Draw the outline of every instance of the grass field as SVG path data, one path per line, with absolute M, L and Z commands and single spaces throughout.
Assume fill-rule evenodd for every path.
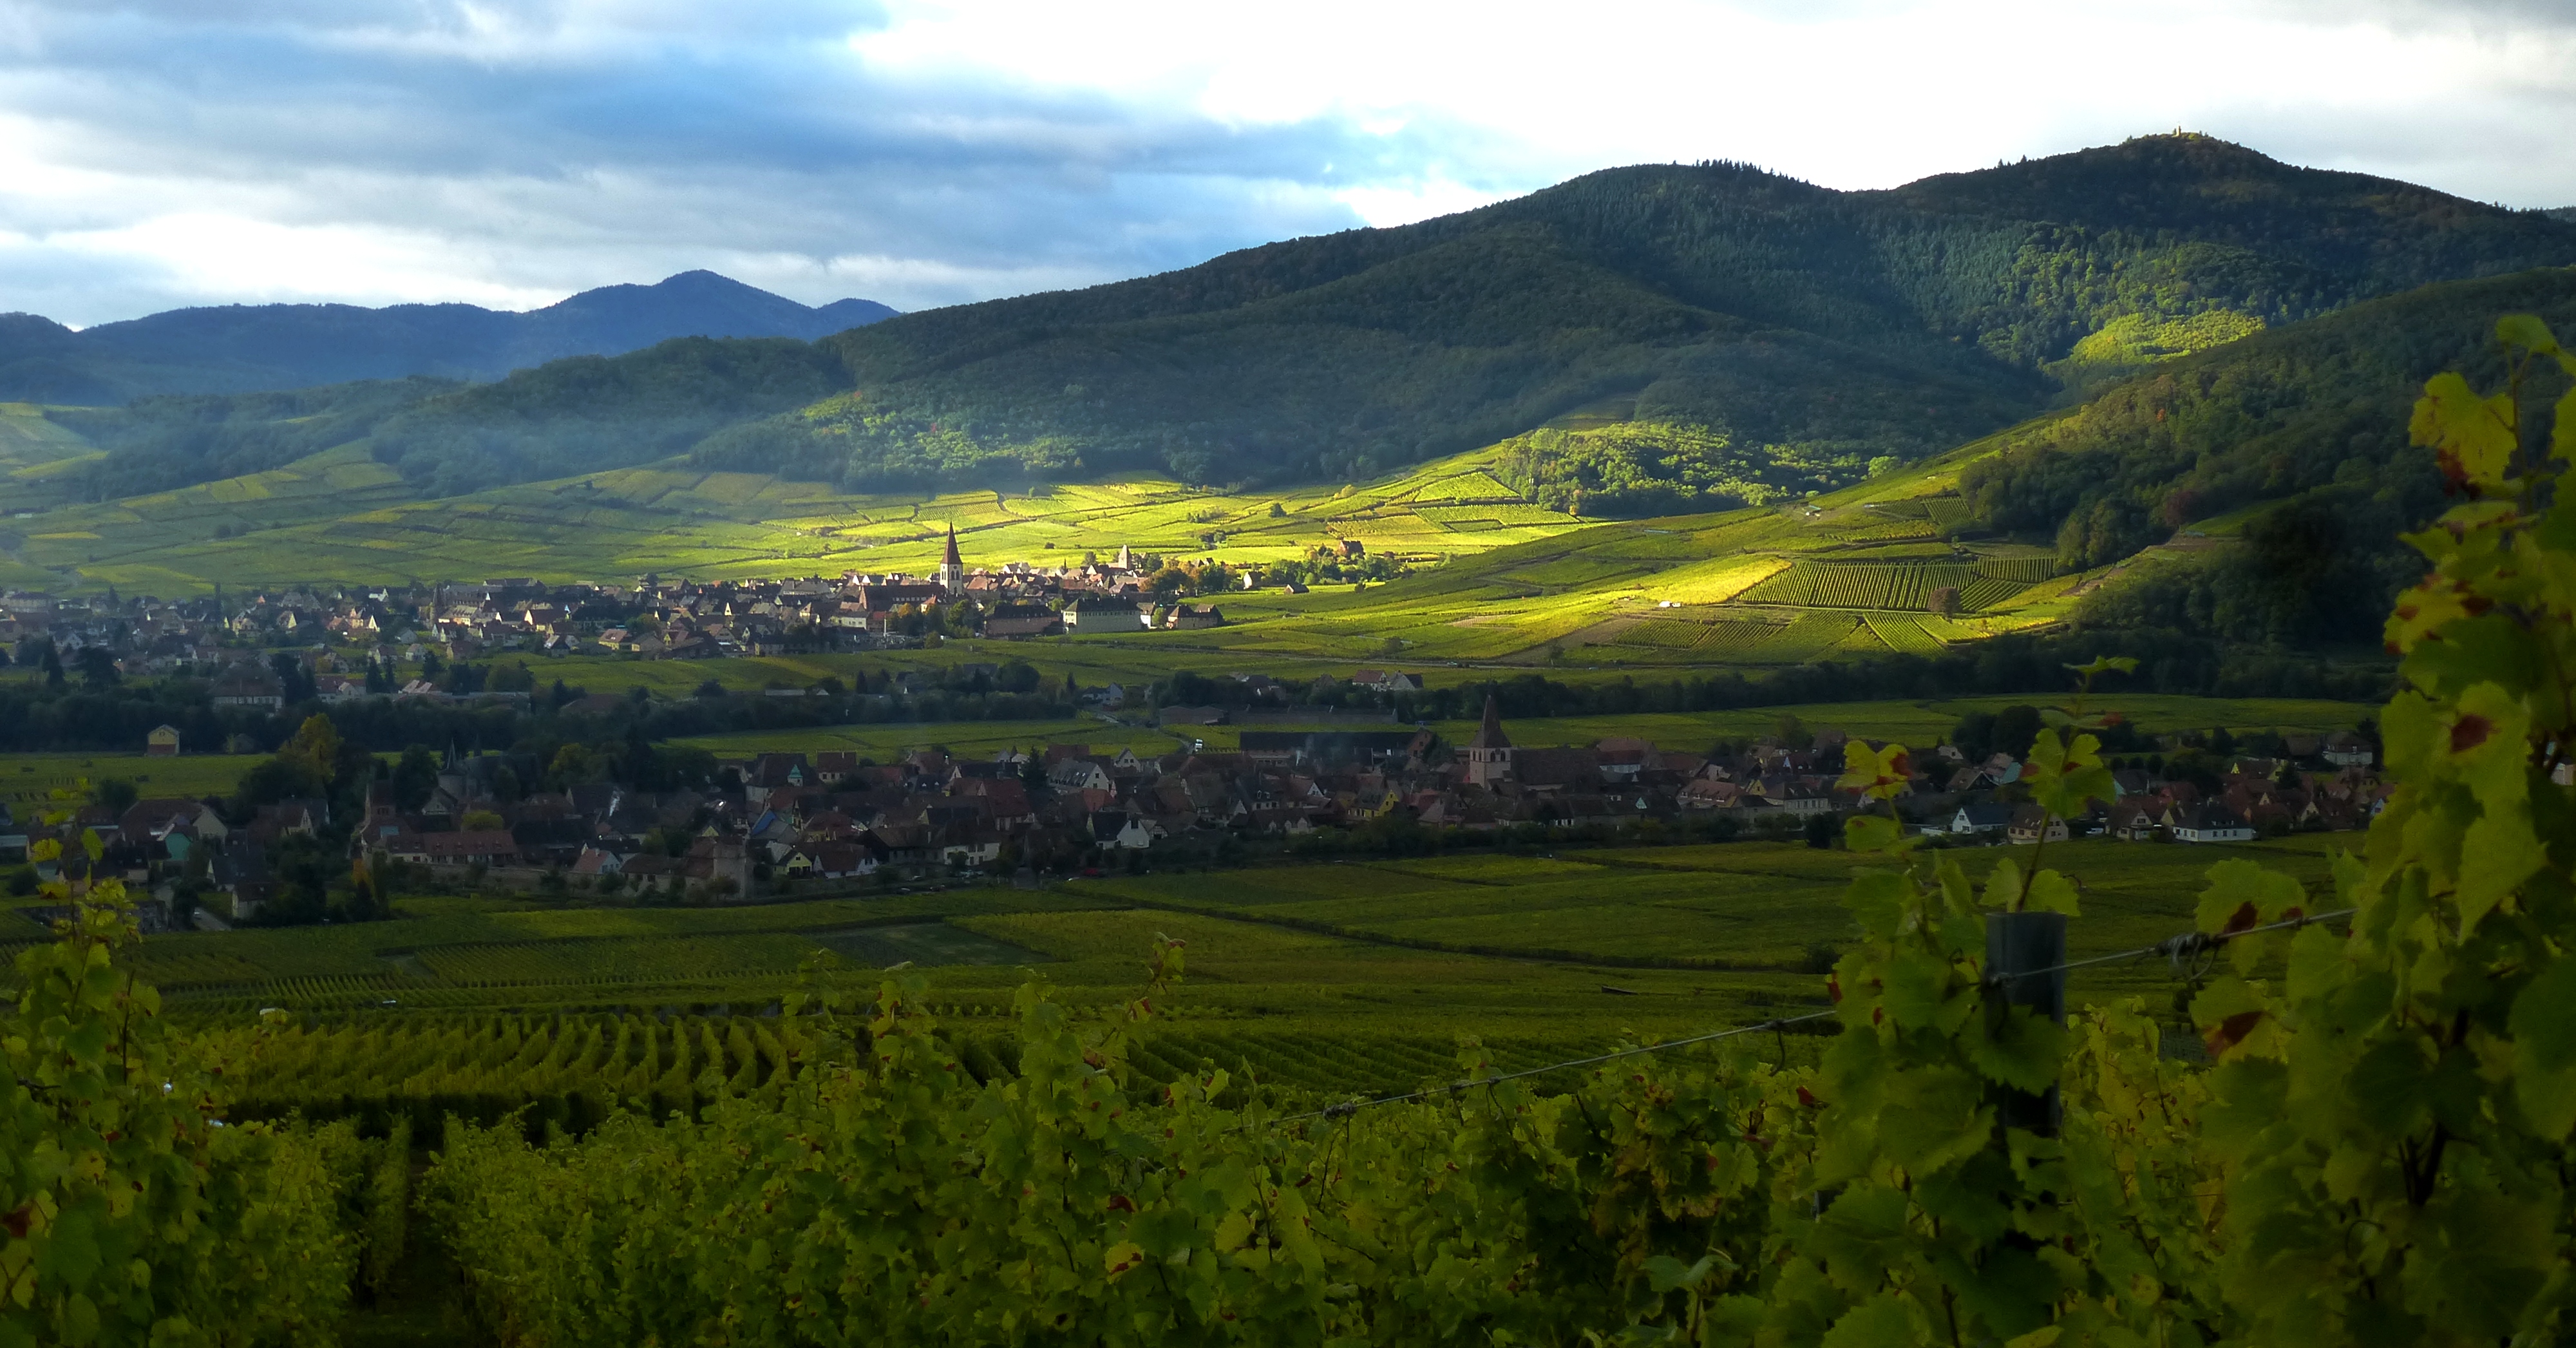
M 1405 859 L 1086 879 L 1039 892 L 987 889 L 859 895 L 727 908 L 565 908 L 499 898 L 402 899 L 395 921 L 349 926 L 150 937 L 133 961 L 188 1025 L 230 1033 L 262 1006 L 288 1009 L 294 1034 L 457 1035 L 458 1016 L 516 1016 L 506 1038 L 651 1023 L 725 1028 L 724 1011 L 754 1012 L 801 986 L 873 987 L 878 969 L 903 962 L 929 973 L 935 1010 L 967 1036 L 1002 1036 L 1012 988 L 1038 977 L 1074 1006 L 1107 1007 L 1135 994 L 1154 938 L 1184 940 L 1189 976 L 1145 1033 L 1142 1066 L 1166 1074 L 1211 1061 L 1321 1094 L 1398 1088 L 1446 1071 L 1464 1038 L 1482 1039 L 1522 1065 L 1822 1006 L 1821 968 L 1855 933 L 1840 894 L 1859 858 L 1794 844 L 1595 848 L 1536 857 L 1470 852 Z M 2321 889 L 2340 834 L 2212 849 L 2087 840 L 2047 847 L 2045 861 L 2076 879 L 2084 911 L 2069 928 L 2076 958 L 2136 949 L 2186 930 L 2207 869 L 2222 858 L 2251 857 Z M 2160 1013 L 2175 982 L 2160 960 L 2084 969 L 2073 977 L 2074 998 L 2144 996 Z M 1952 853 L 1980 880 L 2006 855 L 2027 865 L 2028 848 Z M 294 1104 L 293 1082 L 254 1077 L 250 1090 Z M 0 947 L 41 937 L 22 920 L 0 930 Z M 472 1063 L 490 1044 L 458 1040 L 451 1065 Z
M 1941 532 L 1965 518 L 1954 488 L 1960 467 L 1993 449 L 1984 442 L 1794 505 L 1601 524 L 1538 508 L 1514 493 L 1503 446 L 1445 458 L 1366 482 L 1230 492 L 1146 476 L 927 497 L 839 496 L 821 484 L 656 465 L 423 501 L 354 443 L 267 473 L 121 501 L 43 509 L 0 534 L 0 582 L 166 594 L 316 581 L 371 584 L 523 574 L 558 580 L 625 580 L 649 572 L 706 579 L 929 569 L 952 526 L 968 565 L 1073 563 L 1127 546 L 1168 557 L 1254 565 L 1353 540 L 1416 563 L 1417 574 L 1383 585 L 1232 594 L 1223 600 L 1231 625 L 1206 631 L 1068 637 L 1051 645 L 1104 648 L 1079 658 L 1132 671 L 1198 660 L 1536 665 L 1604 669 L 1778 664 L 1921 653 L 2064 621 L 2088 587 L 2125 578 L 2128 565 L 2057 577 L 2050 549 L 1999 542 L 1952 543 Z M 55 474 L 89 452 L 30 409 L 0 410 L 0 472 Z M 628 673 L 648 685 L 707 675 Z
M 111 778 L 134 782 L 140 797 L 200 797 L 231 792 L 241 775 L 265 760 L 260 755 L 186 755 L 157 758 L 136 754 L 0 754 L 0 800 L 18 804 L 46 801 L 58 790 L 85 797 L 94 784 Z
M 560 580 L 621 580 L 648 572 L 704 578 L 828 574 L 849 570 L 927 572 L 952 526 L 970 566 L 1014 561 L 1066 564 L 1121 548 L 1245 564 L 1294 558 L 1345 539 L 1430 562 L 1563 533 L 1580 521 L 1524 502 L 1489 473 L 1499 449 L 1452 457 L 1366 482 L 1234 494 L 1147 475 L 1044 487 L 1020 494 L 986 491 L 932 497 L 842 496 L 821 485 L 754 475 L 644 466 L 430 501 L 418 497 L 358 442 L 265 473 L 97 505 L 62 505 L 17 523 L 9 549 L 15 563 L 94 587 L 163 594 L 327 580 L 366 584 L 465 579 L 503 572 Z M 11 445 L 24 442 L 17 471 L 39 472 L 86 448 L 37 415 L 0 416 L 0 472 L 12 471 Z

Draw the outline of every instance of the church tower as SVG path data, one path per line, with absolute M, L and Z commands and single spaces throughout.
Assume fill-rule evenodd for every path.
M 1115 567 L 1121 571 L 1131 571 L 1135 569 L 1130 546 L 1122 543 L 1116 558 Z
M 1465 747 L 1467 781 L 1491 790 L 1511 777 L 1513 748 L 1501 726 L 1498 705 L 1490 692 L 1485 702 L 1481 726 Z
M 966 570 L 963 565 L 952 522 L 948 530 L 943 560 L 935 575 L 936 582 L 953 598 L 962 596 L 966 589 Z

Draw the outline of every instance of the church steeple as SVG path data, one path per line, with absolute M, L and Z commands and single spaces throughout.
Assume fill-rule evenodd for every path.
M 1501 726 L 1498 703 L 1493 694 L 1489 693 L 1485 703 L 1480 727 L 1464 748 L 1467 781 L 1489 789 L 1511 777 L 1512 744 Z
M 948 527 L 944 556 L 935 578 L 938 584 L 952 596 L 962 595 L 966 587 L 966 572 L 959 550 L 953 521 Z

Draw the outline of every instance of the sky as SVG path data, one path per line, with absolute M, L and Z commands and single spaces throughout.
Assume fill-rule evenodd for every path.
M 1146 275 L 1268 240 L 1442 215 L 1619 164 L 1729 158 L 1839 188 L 1869 188 L 2183 127 L 2298 163 L 2379 173 L 2510 206 L 2576 205 L 2576 0 L 1605 0 L 1423 4 L 1360 0 L 0 0 L 0 307 L 83 326 L 194 303 L 459 301 L 524 310 L 590 287 L 708 268 L 811 304 L 857 295 L 907 310 Z

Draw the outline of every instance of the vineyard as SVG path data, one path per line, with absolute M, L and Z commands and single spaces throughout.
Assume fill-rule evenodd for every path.
M 506 1345 L 1205 1344 L 2245 1345 L 2545 1345 L 2567 1341 L 2576 1217 L 2576 789 L 2557 779 L 2576 723 L 2559 670 L 2576 663 L 2576 497 L 2556 490 L 2568 458 L 2525 455 L 2519 382 L 2492 400 L 2446 375 L 2431 381 L 2412 425 L 2465 499 L 2416 540 L 2432 568 L 2388 620 L 2405 687 L 2377 713 L 2393 790 L 2358 856 L 2330 836 L 2212 848 L 2077 841 L 1979 851 L 1925 846 L 1893 817 L 1913 764 L 1903 743 L 1848 742 L 1840 784 L 1870 804 L 1844 821 L 1840 848 L 1749 843 L 1474 854 L 1089 879 L 1044 893 L 987 890 L 725 909 L 570 909 L 492 899 L 437 899 L 381 924 L 141 938 L 120 882 L 46 886 L 61 927 L 16 949 L 0 1045 L 0 1347 L 328 1344 L 413 1250 L 435 1250 L 462 1329 Z M 2033 740 L 2018 786 L 2042 815 L 2072 819 L 2116 795 L 2094 683 L 2137 662 L 2097 660 Z M 1802 613 L 1771 641 L 1888 642 L 1870 609 Z M 2498 335 L 2525 360 L 2576 369 L 2536 320 L 2507 319 Z M 719 1004 L 651 1003 L 679 985 L 724 989 Z M 943 967 L 863 967 L 910 950 Z M 182 978 L 166 1005 L 146 971 Z
M 351 1120 L 368 1136 L 401 1126 L 435 1131 L 449 1115 L 487 1126 L 518 1116 L 540 1138 L 548 1126 L 579 1134 L 623 1109 L 653 1117 L 692 1116 L 721 1100 L 740 1099 L 774 1106 L 817 1049 L 810 1017 L 781 1016 L 774 1005 L 731 1015 L 433 1013 L 350 1017 L 212 1031 L 197 1041 L 209 1058 L 226 1063 L 234 1119 Z M 1252 1026 L 1185 1012 L 1136 1036 L 1129 1056 L 1141 1080 L 1161 1086 L 1216 1069 L 1289 1099 L 1321 1101 L 1404 1090 L 1449 1070 L 1459 1049 L 1455 1034 L 1347 1030 L 1327 1035 Z M 1006 995 L 986 1004 L 937 1004 L 938 1039 L 978 1082 L 1008 1078 L 1017 1071 L 1019 1047 Z M 1507 1070 L 1520 1070 L 1596 1050 L 1599 1042 L 1578 1036 L 1521 1036 L 1495 1040 L 1486 1047 Z M 1805 1036 L 1776 1046 L 1771 1056 L 1812 1063 L 1816 1041 Z
M 2044 557 L 1985 558 L 1972 562 L 1902 562 L 1880 563 L 1800 561 L 1744 591 L 1736 601 L 1747 604 L 1923 612 L 1928 608 L 1935 589 L 1956 588 L 1962 609 L 1971 611 L 1995 605 L 2052 576 L 2055 563 Z

